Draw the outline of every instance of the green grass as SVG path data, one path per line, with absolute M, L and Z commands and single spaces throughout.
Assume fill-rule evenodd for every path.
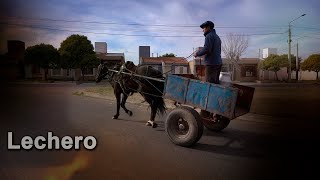
M 84 92 L 81 92 L 77 91 L 73 93 L 73 95 L 82 96 L 84 95 Z
M 114 96 L 113 89 L 111 86 L 107 86 L 105 87 L 94 87 L 88 88 L 83 91 L 91 93 L 96 93 L 103 96 Z

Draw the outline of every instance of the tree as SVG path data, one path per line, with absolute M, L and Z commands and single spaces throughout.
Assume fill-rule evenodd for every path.
M 277 72 L 283 67 L 287 67 L 288 65 L 288 60 L 287 55 L 283 55 L 279 56 L 280 55 L 275 55 L 271 54 L 273 55 L 268 56 L 263 62 L 261 67 L 262 69 L 271 71 L 275 72 L 276 80 L 278 80 Z
M 229 66 L 229 72 L 231 69 L 234 73 L 234 68 L 235 68 L 239 69 L 238 64 L 238 62 L 240 58 L 246 50 L 248 48 L 249 40 L 248 36 L 246 36 L 242 34 L 239 35 L 239 34 L 230 33 L 226 35 L 226 36 L 222 41 L 222 51 L 226 57 L 231 63 Z M 234 76 L 232 76 L 233 78 L 234 80 Z
M 93 57 L 95 54 L 93 46 L 86 36 L 75 34 L 68 37 L 61 43 L 59 51 L 62 58 L 61 59 L 61 65 L 65 68 L 80 68 L 82 71 L 84 66 L 89 66 L 83 64 L 89 64 L 91 63 L 86 61 L 94 61 L 93 63 L 94 65 L 95 59 L 93 58 L 87 58 L 89 57 Z
M 26 64 L 32 64 L 37 65 L 45 70 L 45 80 L 47 80 L 48 69 L 51 68 L 55 68 L 59 66 L 59 62 L 60 56 L 58 50 L 51 45 L 47 44 L 38 44 L 40 45 L 31 46 L 26 49 L 25 54 L 25 60 Z
M 319 80 L 318 72 L 320 71 L 320 54 L 314 54 L 310 55 L 301 65 L 301 69 L 303 70 L 314 71 L 318 74 L 317 75 L 316 79 Z
M 80 62 L 80 68 L 82 72 L 82 79 L 84 79 L 84 73 L 83 73 L 85 69 L 88 69 L 93 68 L 98 66 L 100 62 L 96 55 L 94 54 L 86 54 L 82 59 Z
M 161 56 L 158 57 L 176 57 L 176 55 L 172 53 L 169 54 L 167 53 Z

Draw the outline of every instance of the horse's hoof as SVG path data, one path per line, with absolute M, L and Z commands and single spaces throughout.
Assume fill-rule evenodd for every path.
M 128 111 L 128 115 L 131 116 L 133 115 L 132 111 Z
M 157 123 L 153 122 L 152 127 L 152 128 L 156 128 L 158 126 Z
M 152 126 L 152 121 L 148 121 L 146 124 L 146 126 Z
M 118 115 L 117 117 L 116 115 L 111 118 L 113 119 L 118 119 Z

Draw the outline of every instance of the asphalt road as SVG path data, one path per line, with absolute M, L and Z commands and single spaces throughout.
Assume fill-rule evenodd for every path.
M 256 121 L 252 121 L 241 118 L 233 120 L 223 132 L 217 133 L 205 130 L 203 136 L 195 146 L 191 148 L 180 147 L 171 143 L 164 130 L 163 121 L 166 115 L 157 117 L 156 121 L 160 125 L 156 130 L 144 125 L 150 115 L 147 106 L 128 104 L 128 108 L 135 113 L 130 117 L 122 111 L 119 120 L 112 119 L 115 109 L 115 101 L 72 95 L 79 86 L 62 84 L 60 85 L 16 85 L 1 89 L 0 154 L 0 179 L 275 179 L 303 176 L 315 175 L 311 163 L 317 162 L 318 152 L 317 145 L 319 141 L 317 124 L 311 124 L 305 123 L 292 126 L 281 124 L 273 124 Z M 96 137 L 99 145 L 93 150 L 89 151 L 82 148 L 78 150 L 11 150 L 7 149 L 7 131 L 12 131 L 14 135 L 14 142 L 18 143 L 24 135 L 28 135 L 33 137 L 41 135 L 45 136 L 49 130 L 59 137 L 67 135 L 72 136 L 80 135 L 84 136 L 91 135 Z

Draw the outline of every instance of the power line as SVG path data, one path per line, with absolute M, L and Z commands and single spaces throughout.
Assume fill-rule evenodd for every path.
M 319 30 L 320 32 L 320 28 L 310 27 L 294 26 L 293 27 L 297 28 L 310 29 L 315 30 Z
M 23 24 L 9 23 L 0 22 L 0 24 L 5 25 L 13 26 L 17 26 L 31 28 L 42 29 L 56 31 L 75 32 L 73 33 L 98 34 L 114 35 L 123 36 L 135 36 L 154 37 L 194 37 L 203 38 L 203 36 L 187 35 L 157 35 L 139 34 L 133 34 L 115 33 L 99 32 L 87 31 L 83 31 L 75 30 L 63 29 L 48 27 L 39 26 Z M 272 35 L 279 34 L 283 34 L 286 32 L 273 32 L 271 33 L 266 33 L 248 34 L 239 34 L 237 35 L 252 36 L 257 36 Z M 225 36 L 219 36 L 223 38 Z
M 176 27 L 199 28 L 199 25 L 191 24 L 152 24 L 132 23 L 127 23 L 111 22 L 93 21 L 73 20 L 52 19 L 50 18 L 36 18 L 24 17 L 19 17 L 11 16 L 5 18 L 12 18 L 26 20 L 35 20 L 42 21 L 57 22 L 76 23 L 98 24 L 111 25 L 118 25 L 137 26 L 142 26 L 161 27 Z M 228 28 L 235 29 L 239 28 L 240 29 L 251 29 L 264 28 L 262 29 L 271 28 L 282 28 L 285 26 L 217 26 L 214 28 Z
M 0 24 L 2 24 L 14 26 L 18 26 L 30 28 L 41 29 L 57 31 L 73 32 L 76 33 L 93 34 L 103 34 L 110 35 L 127 36 L 138 36 L 155 37 L 199 37 L 203 38 L 203 36 L 197 36 L 179 35 L 156 35 L 138 34 L 132 34 L 114 33 L 98 32 L 86 31 L 72 30 L 62 29 L 46 27 L 35 26 L 31 25 L 16 24 L 10 23 L 4 23 L 0 22 Z

